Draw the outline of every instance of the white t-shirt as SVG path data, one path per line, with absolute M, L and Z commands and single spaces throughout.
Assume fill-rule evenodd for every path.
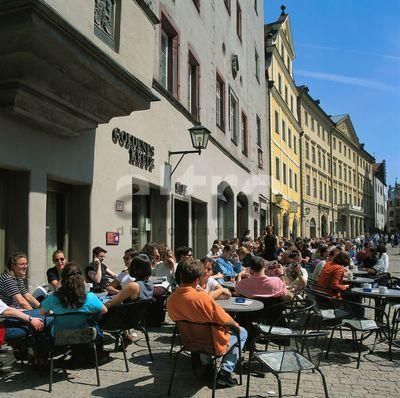
M 389 266 L 389 258 L 387 254 L 388 253 L 383 253 L 381 256 L 381 260 L 383 261 L 384 265 L 385 269 L 384 267 L 384 272 L 388 272 Z
M 0 316 L 8 307 L 0 298 Z
M 213 291 L 217 289 L 219 285 L 217 281 L 214 278 L 210 277 L 209 277 L 206 284 L 205 290 L 208 292 L 209 292 Z
M 117 279 L 121 285 L 122 289 L 129 283 L 134 281 L 137 280 L 128 273 L 129 272 L 123 271 L 117 276 L 116 280 Z

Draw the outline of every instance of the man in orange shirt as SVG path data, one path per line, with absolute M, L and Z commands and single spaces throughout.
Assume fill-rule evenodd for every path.
M 235 335 L 231 335 L 226 328 L 230 326 L 237 329 L 240 333 L 240 343 L 242 348 L 247 338 L 247 333 L 245 329 L 240 327 L 214 300 L 210 295 L 203 291 L 197 291 L 196 288 L 199 283 L 199 279 L 203 272 L 203 267 L 201 262 L 192 259 L 181 262 L 180 272 L 181 284 L 170 297 L 167 303 L 167 307 L 170 318 L 175 321 L 184 320 L 199 323 L 214 323 L 221 326 L 212 327 L 212 330 L 216 354 L 222 354 L 227 351 L 230 346 L 236 343 L 237 339 Z M 237 380 L 232 377 L 238 358 L 239 352 L 238 348 L 234 348 L 224 359 L 220 371 L 218 375 L 217 382 L 220 386 L 231 387 L 237 384 Z

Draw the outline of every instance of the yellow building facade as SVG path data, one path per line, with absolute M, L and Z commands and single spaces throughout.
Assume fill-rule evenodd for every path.
M 285 6 L 281 6 L 282 12 L 278 20 L 270 24 L 265 25 L 266 63 L 269 95 L 268 96 L 268 107 L 271 148 L 270 152 L 271 172 L 271 221 L 276 235 L 293 239 L 301 234 L 301 215 L 300 142 L 300 135 L 301 129 L 297 116 L 297 102 L 298 92 L 293 79 L 293 62 L 295 55 L 290 26 L 289 16 L 285 12 Z

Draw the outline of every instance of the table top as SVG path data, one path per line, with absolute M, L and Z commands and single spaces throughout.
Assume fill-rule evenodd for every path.
M 400 290 L 394 289 L 387 289 L 387 293 L 381 293 L 379 292 L 379 288 L 375 288 L 370 292 L 366 292 L 361 288 L 352 288 L 351 291 L 353 293 L 365 296 L 371 297 L 392 298 L 400 298 Z
M 354 274 L 352 275 L 368 275 L 368 272 L 364 270 L 358 269 L 359 270 L 354 270 L 354 269 L 350 271 Z
M 234 290 L 236 287 L 236 282 L 226 281 L 225 281 L 221 283 L 221 286 L 227 288 L 231 290 Z
M 374 279 L 365 277 L 353 277 L 351 280 L 347 278 L 345 278 L 342 280 L 348 284 L 357 284 L 368 283 L 372 284 L 374 283 Z
M 235 301 L 236 297 L 230 297 L 229 299 L 223 300 L 217 300 L 216 302 L 226 311 L 232 313 L 243 312 L 247 312 L 258 311 L 264 308 L 264 304 L 258 300 L 245 298 L 245 303 L 236 303 Z

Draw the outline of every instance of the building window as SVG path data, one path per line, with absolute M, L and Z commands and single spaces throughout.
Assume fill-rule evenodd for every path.
M 263 152 L 261 148 L 258 148 L 258 166 L 261 170 L 263 167 Z
M 339 163 L 339 179 L 343 178 L 342 177 L 342 167 Z
M 256 0 L 254 0 L 254 8 L 257 15 L 258 15 L 258 3 L 257 5 L 258 1 Z
M 287 184 L 287 167 L 285 163 L 283 163 L 283 183 L 286 184 Z
M 242 13 L 239 1 L 237 1 L 236 20 L 237 34 L 240 40 L 242 40 Z
M 174 96 L 178 98 L 178 34 L 166 17 L 162 13 L 161 22 L 161 35 L 160 58 L 160 84 Z
M 336 139 L 337 138 L 333 137 L 333 142 L 332 140 L 333 145 L 333 149 L 337 150 L 336 149 Z
M 238 141 L 239 127 L 239 105 L 238 100 L 236 96 L 232 90 L 230 90 L 230 97 L 229 95 L 230 103 L 229 109 L 230 111 L 230 119 L 229 117 L 231 136 L 231 140 L 237 145 Z
M 339 144 L 339 153 L 343 152 L 342 151 L 342 143 L 340 140 L 338 144 Z
M 287 54 L 287 68 L 290 75 L 291 75 L 291 63 L 290 58 Z
M 315 148 L 313 145 L 311 149 L 312 151 L 312 162 L 315 163 L 316 163 L 316 157 Z
M 347 201 L 347 194 L 345 191 L 344 196 L 344 202 L 346 205 Z
M 306 191 L 307 195 L 310 195 L 311 194 L 310 189 L 310 177 L 308 174 L 306 177 Z
M 286 141 L 286 127 L 285 122 L 286 121 L 282 120 L 282 139 Z
M 321 180 L 319 183 L 319 196 L 320 200 L 323 200 L 323 184 Z
M 336 163 L 334 160 L 333 165 L 333 174 L 336 178 L 337 172 L 337 170 Z
M 292 169 L 289 168 L 289 187 L 292 188 L 293 188 L 293 174 Z
M 311 118 L 311 127 L 312 131 L 315 131 L 315 122 L 313 118 Z
M 224 82 L 221 77 L 217 73 L 216 78 L 216 125 L 224 131 L 225 129 L 225 86 Z
M 326 158 L 325 154 L 322 155 L 323 165 L 323 170 L 326 170 Z
M 293 149 L 295 154 L 297 154 L 297 140 L 295 135 L 293 135 Z
M 321 161 L 321 153 L 322 152 L 318 151 L 318 166 L 321 167 L 322 166 Z
M 292 146 L 292 133 L 290 128 L 288 128 L 288 144 L 291 149 Z
M 351 182 L 351 170 L 348 170 L 348 178 L 350 184 Z
M 94 10 L 94 34 L 115 51 L 119 52 L 120 15 L 120 0 L 96 0 Z
M 256 114 L 256 119 L 257 137 L 257 145 L 260 147 L 262 147 L 261 130 L 261 120 L 259 116 L 257 115 Z
M 339 204 L 342 204 L 343 202 L 343 194 L 341 189 L 339 192 Z
M 324 200 L 327 201 L 327 185 L 328 184 L 324 183 Z
M 284 93 L 285 97 L 285 101 L 288 105 L 288 88 L 286 84 L 285 86 L 285 95 Z
M 200 0 L 193 0 L 193 2 L 196 7 L 198 12 L 200 12 Z
M 334 188 L 333 193 L 333 201 L 336 206 L 337 203 L 337 190 L 338 189 Z
M 344 175 L 344 181 L 347 182 L 347 170 L 345 165 L 344 167 L 344 171 L 343 169 Z
M 305 125 L 308 126 L 308 114 L 305 110 L 304 114 L 305 112 Z
M 294 180 L 295 190 L 297 193 L 298 187 L 297 175 L 295 172 L 294 175 Z
M 317 182 L 316 178 L 313 178 L 313 195 L 316 199 L 317 197 Z
M 320 129 L 321 127 L 318 123 L 317 125 L 317 135 L 320 136 Z
M 241 120 L 242 124 L 241 123 L 242 139 L 242 153 L 246 156 L 248 156 L 248 136 L 247 123 L 247 119 L 246 115 L 242 112 L 241 116 Z
M 224 0 L 225 5 L 229 14 L 231 13 L 231 0 Z
M 275 175 L 277 180 L 280 180 L 280 160 L 277 156 L 276 158 L 275 169 Z
M 282 79 L 281 74 L 278 73 L 278 90 L 282 95 Z
M 257 51 L 257 49 L 255 49 L 255 75 L 258 82 L 260 83 L 260 62 L 259 55 Z
M 275 111 L 275 132 L 279 134 L 279 115 L 277 111 Z
M 199 64 L 191 52 L 189 50 L 188 63 L 188 108 L 193 117 L 197 120 L 201 119 L 199 118 L 199 86 L 200 72 L 200 68 Z
M 293 113 L 294 104 L 293 97 L 291 94 L 290 99 L 290 108 Z
M 307 160 L 309 160 L 310 156 L 309 158 L 309 142 L 306 142 L 305 145 L 305 155 Z

